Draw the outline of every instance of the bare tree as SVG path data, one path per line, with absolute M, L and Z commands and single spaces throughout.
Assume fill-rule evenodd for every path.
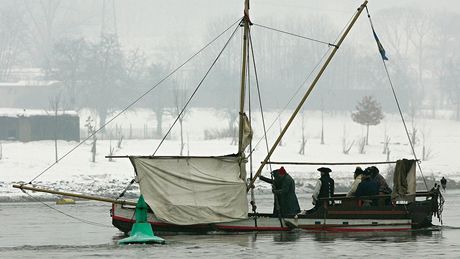
M 301 120 L 302 118 L 301 125 L 301 142 L 300 149 L 298 153 L 301 155 L 305 155 L 305 147 L 307 143 L 307 137 L 305 135 L 305 118 L 304 113 L 302 110 L 302 115 Z
M 322 105 L 321 110 L 321 144 L 323 145 L 325 144 L 324 137 L 324 110 Z
M 345 124 L 343 128 L 342 146 L 342 153 L 345 154 L 349 154 L 349 153 L 351 149 L 354 144 L 355 141 L 353 140 L 350 144 L 348 140 L 347 139 L 347 135 L 346 128 Z
M 412 127 L 412 131 L 410 133 L 410 140 L 414 146 L 415 145 L 418 143 L 418 138 L 417 136 L 418 130 L 413 122 Z
M 81 38 L 79 39 L 62 39 L 55 44 L 53 51 L 53 68 L 51 74 L 53 77 L 63 82 L 63 83 L 66 88 L 67 94 L 69 99 L 68 102 L 72 109 L 77 109 L 78 101 L 77 103 L 78 88 L 82 85 L 84 74 L 85 62 L 88 58 L 89 52 L 89 46 L 85 39 Z
M 96 154 L 97 150 L 96 149 L 96 145 L 97 139 L 95 126 L 93 125 L 94 123 L 93 119 L 90 117 L 88 117 L 84 126 L 87 128 L 87 132 L 88 136 L 91 136 L 92 134 L 91 150 L 90 150 L 92 155 L 91 158 L 91 162 L 96 162 Z
M 61 97 L 60 95 L 56 95 L 55 97 L 50 100 L 50 107 L 53 112 L 54 118 L 54 137 L 55 157 L 55 162 L 58 163 L 58 130 L 59 126 L 58 121 L 59 110 L 61 107 Z
M 173 89 L 174 106 L 173 111 L 173 115 L 178 119 L 180 130 L 180 156 L 182 156 L 185 145 L 184 141 L 183 128 L 183 123 L 185 118 L 189 111 L 188 112 L 185 108 L 184 110 L 184 104 L 185 106 L 187 96 L 187 92 L 186 88 L 184 84 L 181 84 L 180 86 Z
M 362 137 L 364 138 L 360 138 L 358 145 L 359 149 L 359 153 L 361 154 L 365 154 L 366 138 L 367 137 Z
M 16 8 L 12 6 L 3 6 L 0 10 L 0 81 L 7 81 L 10 75 L 11 69 L 18 61 L 20 59 L 23 48 L 24 47 L 22 42 L 23 38 L 22 34 L 25 33 L 25 26 L 23 18 L 23 14 Z
M 100 127 L 104 126 L 107 118 L 117 105 L 118 107 L 122 96 L 127 94 L 122 87 L 126 84 L 126 70 L 124 62 L 124 55 L 121 50 L 118 40 L 114 35 L 104 35 L 101 39 L 101 41 L 91 45 L 89 58 L 86 62 L 85 69 L 85 75 L 88 80 L 85 84 L 86 95 L 85 104 L 96 111 L 99 117 L 99 121 Z M 100 132 L 104 133 L 104 127 Z
M 429 136 L 429 132 L 426 132 L 424 129 L 422 132 L 422 160 L 425 161 L 429 161 L 427 160 L 432 159 L 433 156 L 431 148 L 428 146 L 427 141 L 427 140 Z
M 383 149 L 382 154 L 386 154 L 386 153 L 389 149 L 389 144 L 391 140 L 391 138 L 387 135 L 385 135 L 384 138 L 383 145 Z
M 51 68 L 51 56 L 56 34 L 56 22 L 61 11 L 61 1 L 57 0 L 44 0 L 37 2 L 31 1 L 25 2 L 24 8 L 30 21 L 31 28 L 29 32 L 29 41 L 32 42 L 31 47 L 35 48 L 30 55 L 35 56 L 35 59 L 39 60 L 41 68 L 48 72 Z
M 455 30 L 450 29 L 460 26 L 460 14 L 444 13 L 436 18 L 435 36 L 433 42 L 437 46 L 433 48 L 432 56 L 437 57 L 431 63 L 433 66 L 432 71 L 439 83 L 441 94 L 439 103 L 442 105 L 447 105 L 449 108 L 455 105 L 455 116 L 456 120 L 460 120 L 460 84 L 458 84 L 460 77 L 460 54 L 456 51 L 445 51 L 457 49 L 460 47 L 460 34 Z
M 159 138 L 163 136 L 162 126 L 163 124 L 163 116 L 165 113 L 167 106 L 167 100 L 165 100 L 167 91 L 166 89 L 175 87 L 176 83 L 174 79 L 169 79 L 160 85 L 159 85 L 151 92 L 147 98 L 148 102 L 148 106 L 151 107 L 155 115 L 156 120 L 156 124 L 155 137 Z M 143 89 L 149 90 L 150 88 L 159 83 L 162 78 L 167 75 L 167 68 L 170 67 L 160 64 L 153 63 L 149 65 L 147 75 Z

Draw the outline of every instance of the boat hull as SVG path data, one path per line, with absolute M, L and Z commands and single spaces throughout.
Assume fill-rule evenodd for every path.
M 372 206 L 366 207 L 352 206 L 344 204 L 318 208 L 315 210 L 282 218 L 266 213 L 260 213 L 256 214 L 250 213 L 246 219 L 231 222 L 208 224 L 186 225 L 178 225 L 167 223 L 159 219 L 150 211 L 148 215 L 148 220 L 152 226 L 155 232 L 174 233 L 195 233 L 228 232 L 273 231 L 288 231 L 294 229 L 300 229 L 308 231 L 362 232 L 379 231 L 405 231 L 417 228 L 422 228 L 431 226 L 432 210 L 432 205 L 430 200 L 404 205 Z M 112 224 L 126 234 L 130 231 L 132 226 L 135 222 L 134 207 L 113 204 L 112 211 Z

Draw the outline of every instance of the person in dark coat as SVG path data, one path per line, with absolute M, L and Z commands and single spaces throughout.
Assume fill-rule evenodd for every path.
M 380 173 L 379 175 L 379 170 L 377 167 L 373 166 L 370 167 L 365 170 L 369 170 L 371 175 L 371 179 L 377 183 L 379 189 L 379 193 L 382 194 L 391 194 L 392 192 L 392 190 L 388 185 L 386 181 L 382 175 Z
M 259 176 L 259 179 L 268 183 L 272 184 L 272 192 L 274 193 L 275 197 L 273 212 L 274 215 L 278 215 L 278 210 L 277 201 L 279 206 L 279 210 L 282 216 L 294 215 L 300 212 L 300 208 L 297 197 L 295 193 L 295 183 L 293 179 L 286 171 L 283 166 L 278 169 L 271 172 L 273 179 L 268 178 L 263 176 Z
M 442 187 L 444 191 L 445 191 L 447 183 L 447 181 L 445 177 L 442 177 L 442 179 L 440 181 Z
M 379 187 L 377 183 L 371 179 L 371 171 L 366 169 L 363 174 L 361 181 L 356 190 L 355 195 L 357 197 L 369 196 L 378 195 L 379 193 Z M 374 205 L 376 201 L 372 201 L 372 205 Z
M 320 173 L 321 171 L 321 176 L 318 180 L 316 184 L 314 192 L 312 196 L 313 200 L 312 202 L 315 207 L 320 205 L 321 204 L 317 201 L 321 198 L 332 198 L 334 194 L 334 180 L 331 178 L 329 173 L 332 171 L 330 168 L 322 167 L 317 169 Z M 330 201 L 329 203 L 330 205 L 334 202 Z

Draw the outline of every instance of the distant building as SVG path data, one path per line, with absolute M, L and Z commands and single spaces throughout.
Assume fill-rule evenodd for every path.
M 50 81 L 40 80 L 34 81 L 29 81 L 5 82 L 0 82 L 0 96 L 4 97 L 0 99 L 0 107 L 19 107 L 29 109 L 37 109 L 49 107 L 50 98 L 58 95 L 63 88 L 62 82 L 58 81 Z
M 52 113 L 36 110 L 32 111 L 26 110 L 21 111 L 16 109 L 0 109 L 0 140 L 15 140 L 24 142 L 42 140 L 52 140 L 56 138 L 60 140 L 75 141 L 80 141 L 80 128 L 79 117 L 76 112 L 62 112 L 56 116 Z

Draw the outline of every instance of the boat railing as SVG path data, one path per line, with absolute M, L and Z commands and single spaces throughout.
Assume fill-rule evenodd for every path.
M 383 194 L 367 196 L 346 196 L 346 194 L 336 194 L 332 197 L 319 198 L 319 201 L 327 205 L 329 204 L 340 205 L 354 205 L 359 204 L 366 201 L 373 201 L 377 205 L 381 205 L 390 204 L 392 195 L 390 194 Z M 424 192 L 417 192 L 413 195 L 408 194 L 404 197 L 397 200 L 396 204 L 406 204 L 414 201 L 416 197 L 432 198 L 436 196 L 436 193 L 431 191 Z

